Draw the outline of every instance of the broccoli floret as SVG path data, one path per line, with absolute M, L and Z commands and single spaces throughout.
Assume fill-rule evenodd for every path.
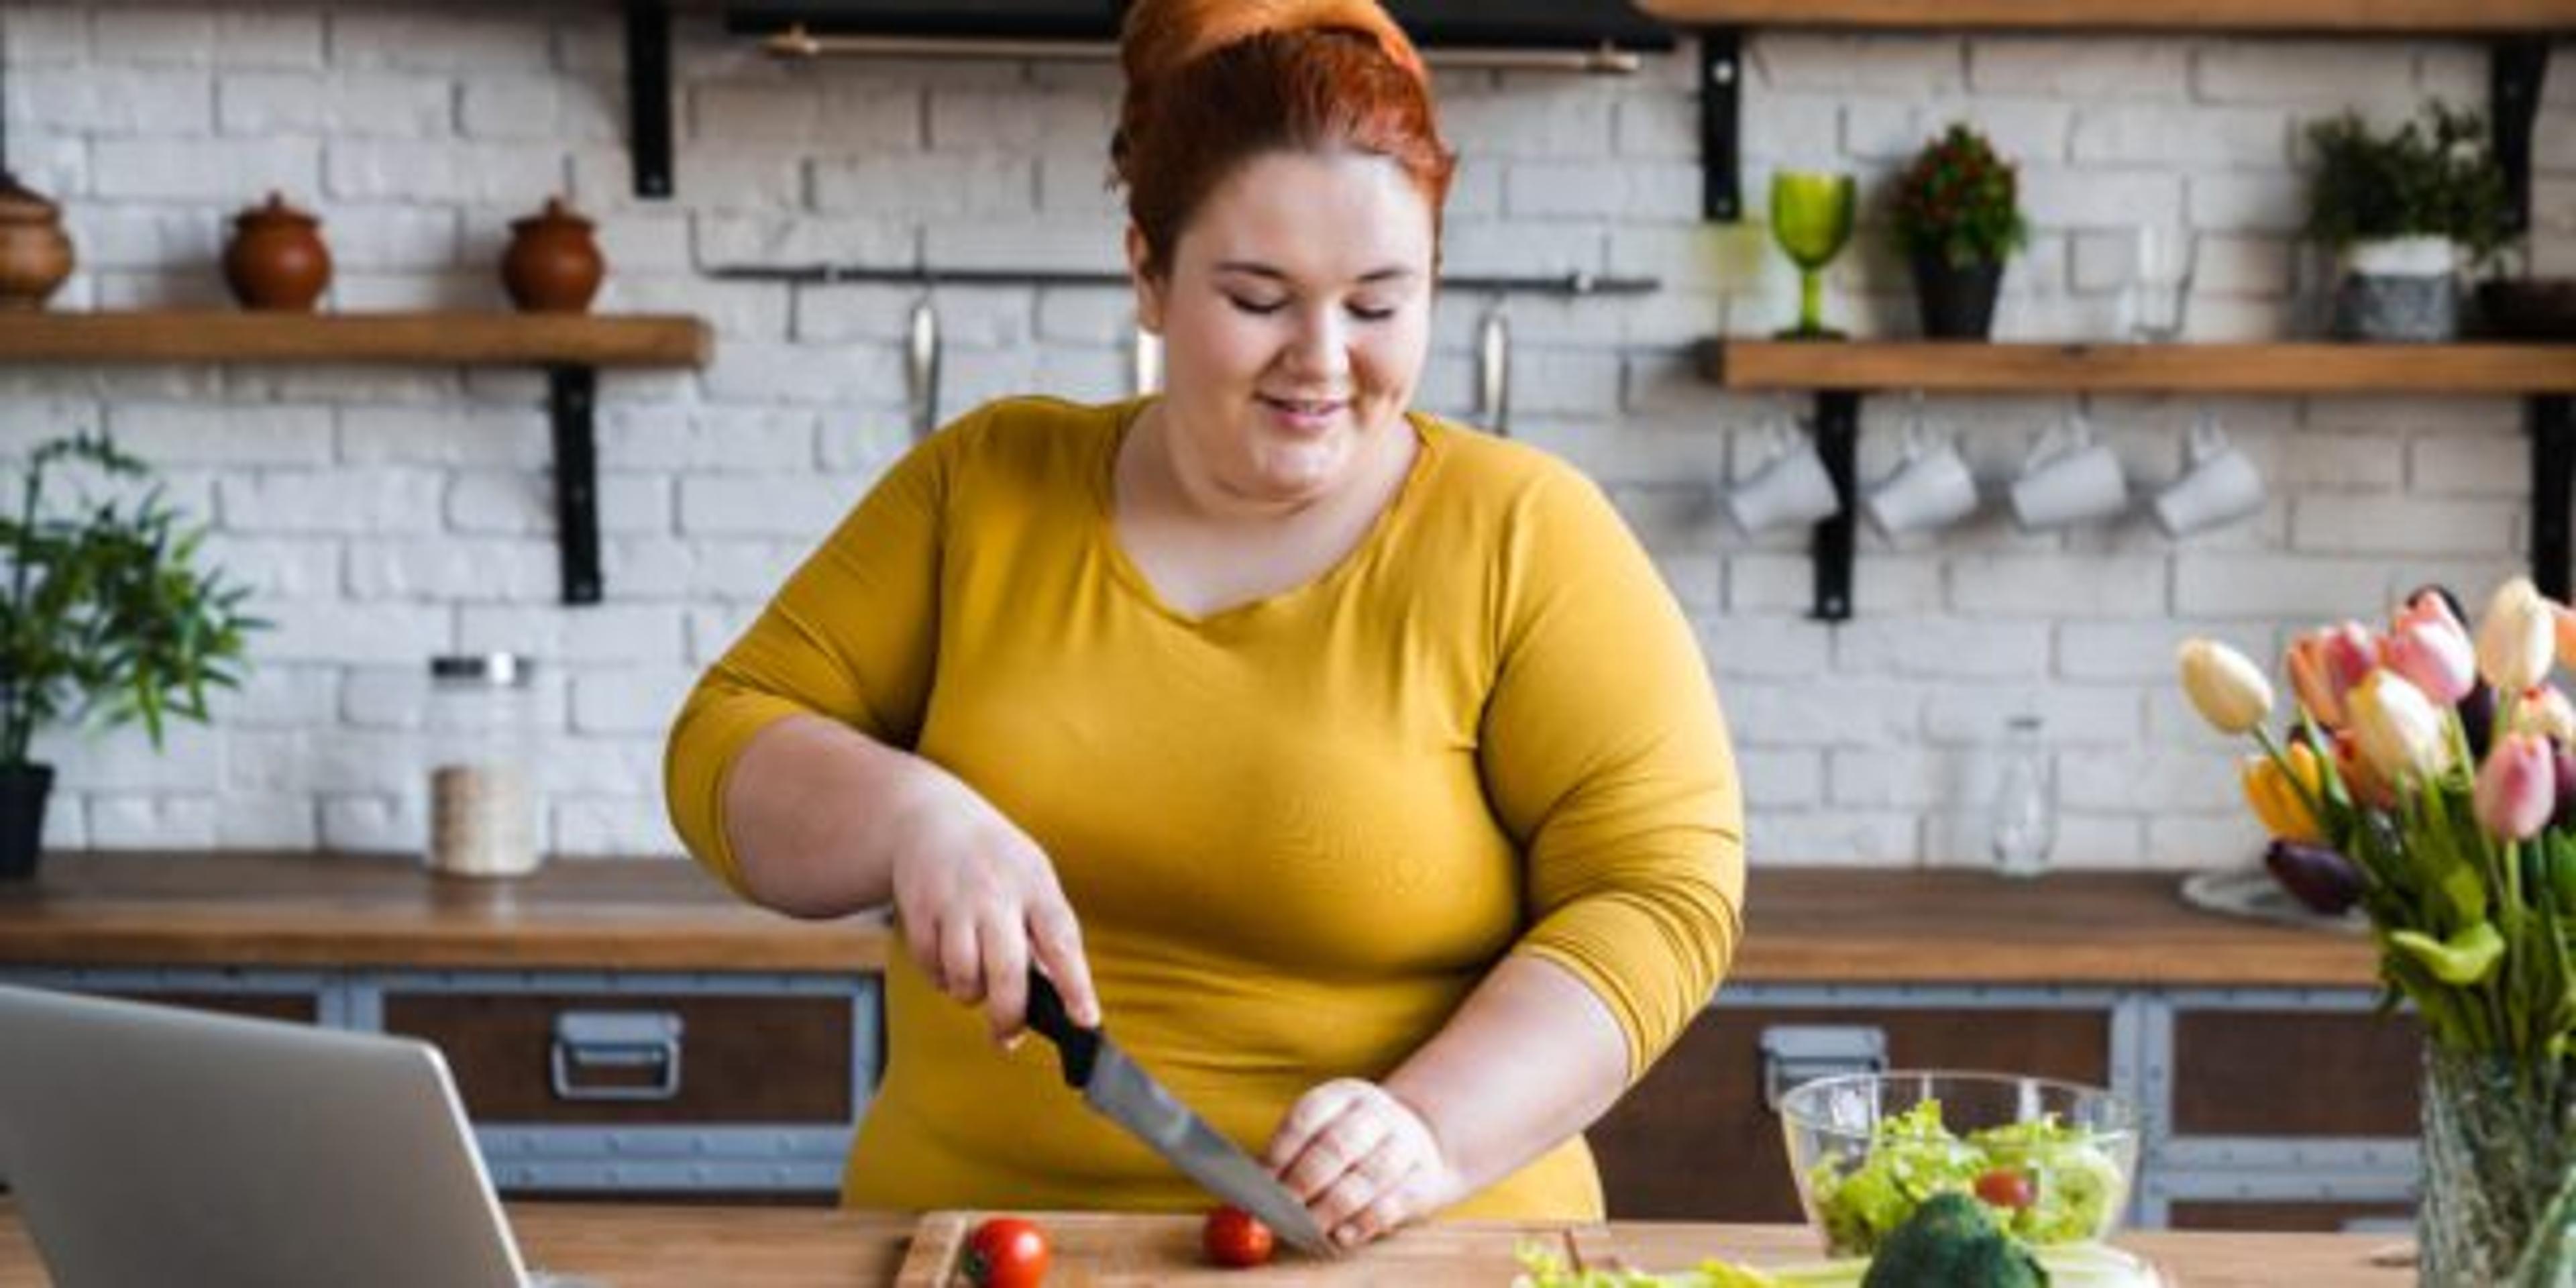
M 2002 1233 L 1981 1203 L 1966 1194 L 1941 1193 L 1926 1200 L 1879 1244 L 1860 1288 L 2041 1288 L 2049 1282 L 2048 1274 L 2028 1249 Z

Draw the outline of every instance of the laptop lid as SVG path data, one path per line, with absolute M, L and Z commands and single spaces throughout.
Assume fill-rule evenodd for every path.
M 64 1288 L 160 1288 L 175 1284 L 269 1288 L 520 1288 L 524 1271 L 439 1052 L 416 1041 L 0 985 L 0 1171 L 53 1279 Z

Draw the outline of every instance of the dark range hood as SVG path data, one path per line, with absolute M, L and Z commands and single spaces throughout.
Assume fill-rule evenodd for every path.
M 799 28 L 811 34 L 913 38 L 1107 42 L 1116 38 L 1124 0 L 730 0 L 725 5 L 726 29 L 737 34 L 769 36 Z M 1674 33 L 1623 0 L 1388 0 L 1387 9 L 1425 49 L 1585 50 L 1608 46 L 1631 51 L 1666 51 L 1674 48 Z

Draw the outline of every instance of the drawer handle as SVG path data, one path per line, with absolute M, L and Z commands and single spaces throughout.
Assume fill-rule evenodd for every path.
M 577 1012 L 560 1012 L 554 1020 L 550 1059 L 551 1084 L 556 1098 L 567 1101 L 665 1101 L 677 1098 L 681 1083 L 681 1017 L 667 1012 Z M 629 1070 L 650 1067 L 659 1070 L 652 1082 L 579 1082 L 578 1075 L 584 1070 Z
M 1874 1026 L 1782 1026 L 1764 1027 L 1760 1036 L 1761 1080 L 1766 1107 L 1776 1109 L 1781 1095 L 1798 1084 L 1829 1076 L 1883 1072 L 1888 1066 L 1885 1030 Z

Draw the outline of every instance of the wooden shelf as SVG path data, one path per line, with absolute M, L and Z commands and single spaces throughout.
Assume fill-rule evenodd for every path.
M 704 320 L 682 316 L 613 316 L 492 313 L 391 313 L 291 314 L 202 311 L 31 313 L 0 315 L 0 362 L 259 362 L 612 367 L 691 367 L 705 364 L 712 351 L 712 332 Z
M 1640 8 L 1663 21 L 1688 25 L 1920 30 L 2143 31 L 2289 32 L 2327 34 L 2451 34 L 2544 32 L 2576 29 L 2576 0 L 2171 0 L 2166 4 L 2136 0 L 1635 0 Z
M 2576 392 L 2576 344 L 2369 345 L 2322 343 L 2175 344 L 2006 344 L 1967 342 L 1799 342 L 1717 339 L 1702 344 L 1702 370 L 1709 380 L 1732 390 L 2060 392 L 2391 393 L 2527 395 Z
M 599 564 L 594 417 L 598 368 L 698 367 L 710 360 L 714 340 L 708 323 L 689 316 L 532 314 L 494 312 L 295 314 L 206 311 L 0 313 L 0 363 L 269 363 L 535 367 L 547 371 L 564 603 L 597 603 L 603 594 Z

